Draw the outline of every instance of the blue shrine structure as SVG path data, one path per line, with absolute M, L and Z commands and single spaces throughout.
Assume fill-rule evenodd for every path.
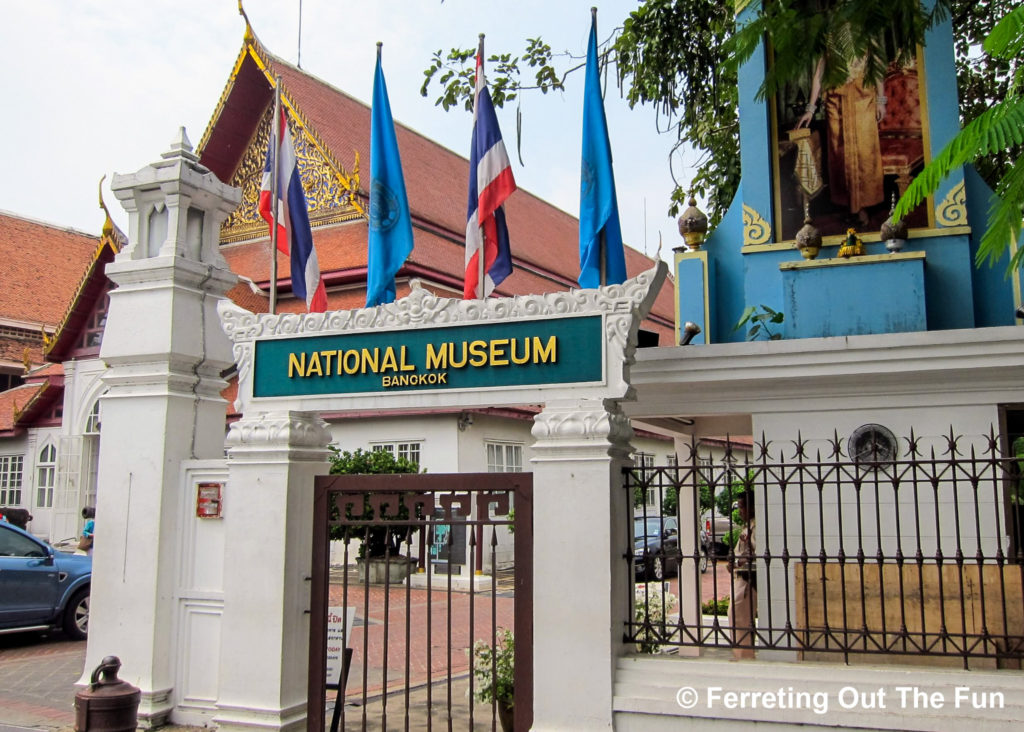
M 756 95 L 771 58 L 764 45 L 738 70 L 742 181 L 728 212 L 699 249 L 678 248 L 673 265 L 677 281 L 677 341 L 687 320 L 701 327 L 692 344 L 744 341 L 747 329 L 735 327 L 748 306 L 766 306 L 785 315 L 780 335 L 787 339 L 978 328 L 1016 324 L 1015 308 L 1021 305 L 1020 271 L 1007 275 L 1007 263 L 1019 242 L 994 266 L 975 264 L 993 192 L 970 165 L 947 177 L 933 195 L 907 217 L 903 240 L 887 243 L 880 232 L 895 201 L 918 172 L 959 132 L 959 119 L 951 21 L 947 19 L 928 31 L 925 45 L 917 49 L 912 63 L 889 69 L 883 84 L 864 90 L 852 78 L 846 86 L 825 91 L 815 100 L 809 88 L 786 87 L 773 98 L 759 100 Z M 821 234 L 821 250 L 815 257 L 796 243 L 805 225 Z M 863 245 L 863 255 L 839 256 L 851 229 Z

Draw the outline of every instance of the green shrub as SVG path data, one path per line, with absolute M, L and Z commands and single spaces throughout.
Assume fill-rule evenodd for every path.
M 359 557 L 370 557 L 399 556 L 401 543 L 408 541 L 417 528 L 410 524 L 396 524 L 388 526 L 330 526 L 330 536 L 331 540 L 344 540 L 354 538 L 363 540 L 359 553 Z M 330 449 L 330 474 L 407 474 L 420 472 L 417 464 L 405 458 L 397 457 L 386 451 L 366 451 L 358 448 L 355 452 L 343 451 L 332 445 Z M 349 508 L 346 518 L 350 520 L 370 520 L 376 518 L 368 496 L 364 498 L 363 514 L 354 516 Z M 409 519 L 409 512 L 405 501 L 396 513 L 389 513 L 388 518 Z M 331 504 L 331 521 L 340 519 L 337 505 Z M 387 511 L 394 511 L 396 507 L 388 506 Z
M 703 615 L 709 615 L 724 616 L 728 615 L 728 611 L 730 600 L 730 596 L 724 596 L 717 600 L 712 600 L 702 603 L 701 610 Z

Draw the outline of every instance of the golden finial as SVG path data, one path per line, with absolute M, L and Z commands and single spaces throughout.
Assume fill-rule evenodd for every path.
M 242 0 L 238 0 L 238 7 L 239 13 L 244 19 L 246 24 L 246 28 L 244 36 L 244 41 L 252 41 L 255 39 L 255 35 L 248 17 L 243 7 Z
M 32 366 L 30 352 L 30 347 L 25 347 L 23 351 L 23 356 L 22 360 L 24 368 L 26 374 L 30 371 Z
M 113 234 L 114 228 L 114 224 L 111 216 L 103 198 L 103 189 L 102 187 L 106 177 L 105 173 L 101 178 L 98 185 L 99 203 L 100 208 L 105 212 L 105 221 L 102 227 L 102 233 L 103 237 L 109 237 Z

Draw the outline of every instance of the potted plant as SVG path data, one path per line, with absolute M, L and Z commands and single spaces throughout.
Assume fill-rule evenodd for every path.
M 503 629 L 497 633 L 497 644 L 492 647 L 482 640 L 475 641 L 472 651 L 472 671 L 476 685 L 474 696 L 479 703 L 496 703 L 499 721 L 504 732 L 512 732 L 513 726 L 514 691 L 514 636 L 511 630 Z
M 354 538 L 362 540 L 357 561 L 361 580 L 368 576 L 370 583 L 401 582 L 409 573 L 412 559 L 401 555 L 401 545 L 410 541 L 412 533 L 418 529 L 412 525 L 394 524 L 373 526 L 349 525 L 331 526 L 330 539 L 347 541 Z M 397 457 L 386 451 L 365 451 L 359 448 L 355 452 L 341 451 L 331 445 L 331 474 L 386 474 L 419 473 L 418 465 L 402 457 Z M 363 513 L 359 516 L 349 516 L 350 519 L 372 520 L 374 511 L 367 496 L 364 500 Z M 403 504 L 397 511 L 398 519 L 409 519 L 409 509 Z M 337 508 L 332 506 L 333 518 L 337 517 Z M 397 507 L 389 506 L 388 511 L 394 511 Z

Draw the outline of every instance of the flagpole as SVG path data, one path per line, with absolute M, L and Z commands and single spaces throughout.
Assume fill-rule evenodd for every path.
M 480 299 L 486 298 L 485 289 L 485 263 L 486 241 L 484 232 L 481 230 L 481 247 L 478 251 L 478 290 Z M 485 34 L 481 33 L 479 35 L 478 57 L 480 61 L 477 73 L 483 78 L 484 40 Z M 479 94 L 475 92 L 474 101 L 474 122 L 477 114 L 477 104 L 479 100 Z M 485 77 L 482 81 L 485 83 Z
M 279 162 L 281 130 L 280 125 L 280 90 L 281 78 L 279 74 L 275 79 L 275 91 L 272 127 L 272 144 L 273 154 L 271 176 L 271 195 L 272 211 L 271 234 L 271 265 L 269 307 L 269 314 L 276 314 L 278 273 L 278 231 L 279 191 L 280 187 L 279 174 L 280 166 Z
M 605 286 L 607 277 L 606 272 L 606 231 L 602 228 L 598 236 L 599 258 L 599 282 L 601 287 Z M 592 26 L 596 37 L 597 19 L 597 6 L 591 6 L 592 20 Z

